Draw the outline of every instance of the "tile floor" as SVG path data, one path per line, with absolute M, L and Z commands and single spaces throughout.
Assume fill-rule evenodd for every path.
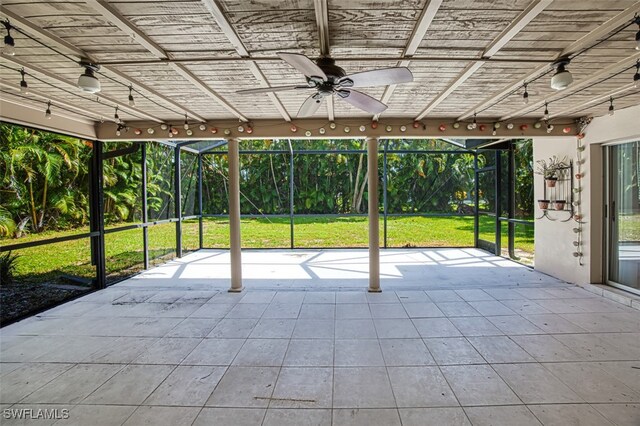
M 441 250 L 394 250 L 382 252 L 382 294 L 366 293 L 366 251 L 244 252 L 245 292 L 238 294 L 227 293 L 228 256 L 223 252 L 201 251 L 0 330 L 0 405 L 3 424 L 70 425 L 388 425 L 640 425 L 640 312 L 482 251 L 445 249 Z M 17 413 L 36 415 L 38 409 L 58 410 L 59 417 L 68 411 L 68 419 L 8 420 Z

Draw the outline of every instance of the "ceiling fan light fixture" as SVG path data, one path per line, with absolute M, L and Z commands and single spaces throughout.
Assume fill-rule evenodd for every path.
M 562 90 L 567 88 L 573 81 L 573 77 L 571 73 L 566 69 L 570 62 L 570 58 L 562 58 L 554 63 L 552 67 L 556 68 L 556 73 L 552 76 L 551 81 L 551 88 L 555 90 Z
M 86 68 L 84 72 L 78 79 L 77 86 L 82 90 L 89 93 L 98 93 L 101 89 L 101 85 L 99 79 L 95 76 L 95 72 L 98 71 L 100 67 L 97 65 L 86 62 L 81 62 L 80 65 Z

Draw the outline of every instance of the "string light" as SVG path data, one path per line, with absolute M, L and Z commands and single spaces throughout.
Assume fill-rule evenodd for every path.
M 133 88 L 132 85 L 129 85 L 129 91 L 128 102 L 129 106 L 134 107 L 135 105 L 135 101 L 132 92 L 133 92 Z
M 2 53 L 8 56 L 15 56 L 15 42 L 13 38 L 10 33 L 12 27 L 8 20 L 4 21 L 4 25 L 7 31 L 7 35 L 4 38 L 4 46 L 2 50 Z
M 634 18 L 634 23 L 636 23 L 638 25 L 639 29 L 635 36 L 635 41 L 636 43 L 635 48 L 636 50 L 640 50 L 640 15 L 636 14 Z
M 545 120 L 545 121 L 549 119 L 548 103 L 545 100 L 545 109 L 543 115 L 543 120 Z
M 477 126 L 476 112 L 474 112 L 473 121 L 471 125 L 471 129 L 475 129 Z
M 640 61 L 639 59 L 636 63 L 636 71 L 633 78 L 635 88 L 639 88 L 640 86 Z
M 47 119 L 51 119 L 52 117 L 51 108 L 50 110 L 51 105 L 51 101 L 48 101 L 47 103 L 47 107 L 45 113 L 45 118 Z
M 529 102 L 529 94 L 527 88 L 528 83 L 524 83 L 523 103 L 528 104 Z
M 115 108 L 114 119 L 117 124 L 120 124 L 121 122 L 121 120 L 118 114 L 118 106 L 115 106 Z
M 551 133 L 553 131 L 554 127 L 553 125 L 547 122 L 546 131 L 547 133 Z
M 23 67 L 20 72 L 21 74 L 20 91 L 25 94 L 27 94 L 29 93 L 27 81 L 26 83 L 25 78 L 25 72 Z
M 614 97 L 610 96 L 610 104 L 608 110 L 608 114 L 609 116 L 613 116 L 614 115 L 614 111 L 613 98 Z
M 189 130 L 189 127 L 187 114 L 185 114 L 184 117 L 185 117 L 184 122 L 183 128 L 186 130 Z

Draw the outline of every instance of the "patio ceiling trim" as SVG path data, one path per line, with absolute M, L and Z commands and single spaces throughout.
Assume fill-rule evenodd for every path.
M 203 0 L 203 3 L 212 15 L 220 28 L 241 57 L 250 57 L 251 55 L 224 14 L 221 7 L 216 0 Z M 248 64 L 250 70 L 262 87 L 272 87 L 255 61 L 250 61 Z M 291 121 L 291 118 L 286 109 L 275 93 L 267 93 L 267 95 L 285 121 Z
M 184 130 L 177 128 L 178 133 L 171 138 L 176 143 L 192 140 L 205 141 L 235 138 L 242 139 L 271 139 L 275 138 L 290 139 L 348 139 L 373 137 L 384 138 L 412 138 L 416 139 L 445 138 L 480 138 L 485 139 L 554 136 L 572 137 L 578 130 L 574 119 L 557 119 L 554 128 L 549 134 L 544 126 L 535 129 L 534 124 L 537 120 L 532 118 L 523 118 L 518 120 L 511 129 L 501 126 L 493 137 L 491 121 L 479 121 L 477 129 L 469 130 L 465 125 L 457 128 L 447 124 L 443 131 L 438 128 L 444 123 L 454 124 L 455 118 L 445 120 L 441 118 L 423 120 L 424 126 L 413 127 L 408 123 L 406 117 L 385 117 L 384 122 L 375 128 L 368 126 L 361 132 L 356 130 L 360 125 L 368 123 L 368 118 L 362 117 L 359 123 L 353 119 L 343 120 L 337 119 L 335 129 L 330 127 L 326 118 L 296 119 L 294 122 L 298 131 L 292 132 L 290 123 L 285 122 L 281 119 L 262 119 L 252 120 L 252 134 L 238 130 L 237 119 L 215 120 L 216 133 L 212 133 L 210 127 L 203 130 L 197 127 L 191 129 L 192 135 L 187 135 Z M 98 137 L 102 140 L 167 140 L 165 133 L 155 132 L 152 136 L 146 132 L 146 128 L 158 128 L 157 124 L 143 121 L 126 123 L 130 132 L 123 132 L 120 136 L 116 136 L 116 125 L 112 123 L 98 123 Z M 310 131 L 310 136 L 306 136 L 306 131 Z M 320 133 L 320 128 L 324 129 L 324 133 Z M 351 128 L 347 133 L 346 127 Z M 136 128 L 142 131 L 135 132 Z
M 109 4 L 102 0 L 86 0 L 86 3 L 108 20 L 127 34 L 132 35 L 134 40 L 139 44 L 160 59 L 169 59 L 167 53 L 140 30 L 123 17 Z M 171 63 L 168 65 L 189 81 L 207 95 L 212 98 L 239 119 L 245 122 L 249 120 L 221 96 L 191 72 L 183 65 L 177 63 Z
M 494 55 L 537 16 L 548 6 L 552 3 L 553 0 L 535 0 L 530 3 L 528 7 L 515 18 L 509 26 L 502 31 L 500 35 L 489 44 L 481 56 L 483 59 L 492 57 Z M 421 120 L 441 103 L 480 68 L 484 65 L 485 61 L 479 61 L 474 64 L 470 64 L 462 72 L 443 92 L 430 102 L 427 106 L 415 119 Z
M 608 34 L 612 31 L 631 19 L 640 7 L 640 0 L 628 8 L 618 14 L 570 45 L 565 48 L 557 57 L 558 58 L 572 54 L 592 44 L 600 38 Z M 533 79 L 549 69 L 551 63 L 538 68 L 524 77 L 516 80 L 512 82 L 500 91 L 488 97 L 481 102 L 458 117 L 458 120 L 461 121 L 473 115 L 474 112 L 482 109 L 521 87 L 524 82 Z
M 406 46 L 403 52 L 403 57 L 410 57 L 415 54 L 421 42 L 424 38 L 428 29 L 441 5 L 443 0 L 429 0 L 427 5 L 423 9 Z M 395 83 L 386 87 L 380 100 L 382 103 L 387 104 L 391 98 L 397 86 Z M 396 67 L 408 67 L 411 61 L 407 60 L 403 60 L 396 63 Z M 373 120 L 376 122 L 381 114 L 377 114 L 373 116 Z
M 30 70 L 45 76 L 49 79 L 73 88 L 77 91 L 77 87 L 76 83 L 65 79 L 59 76 L 54 73 L 39 67 L 32 65 L 25 61 L 14 56 L 5 56 L 2 58 L 25 68 L 28 72 Z M 147 113 L 137 108 L 129 106 L 127 102 L 120 102 L 122 101 L 103 95 L 99 95 L 100 98 L 113 104 L 114 108 L 117 105 L 121 110 L 126 111 L 134 115 L 154 121 L 161 124 L 164 120 Z M 50 97 L 53 101 L 56 97 Z M 84 98 L 79 93 L 78 96 Z
M 593 74 L 588 78 L 570 86 L 570 88 L 560 91 L 555 94 L 537 102 L 528 105 L 524 108 L 504 116 L 500 117 L 499 121 L 507 120 L 536 110 L 548 103 L 569 96 L 569 93 L 573 93 L 592 85 L 605 78 L 623 69 L 628 67 L 640 59 L 640 52 L 639 52 L 632 55 Z
M 330 38 L 329 31 L 328 8 L 327 0 L 314 0 L 314 7 L 316 23 L 318 32 L 319 48 L 321 56 L 330 56 Z M 327 113 L 330 121 L 335 121 L 334 106 L 334 100 L 332 96 L 327 96 Z
M 30 32 L 35 35 L 46 40 L 48 43 L 56 45 L 67 50 L 80 58 L 85 58 L 94 63 L 99 62 L 94 59 L 90 53 L 86 52 L 52 33 L 37 26 L 31 22 L 17 15 L 10 11 L 4 6 L 0 6 L 0 12 L 6 16 L 13 22 L 19 24 L 21 29 L 26 31 L 25 28 Z M 201 122 L 205 122 L 207 120 L 171 99 L 161 94 L 154 89 L 141 82 L 114 68 L 106 66 L 102 66 L 102 70 L 110 72 L 127 81 L 134 86 L 147 92 L 183 111 L 193 118 Z

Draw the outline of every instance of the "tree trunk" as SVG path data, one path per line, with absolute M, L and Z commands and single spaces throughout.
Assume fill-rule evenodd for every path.
M 43 194 L 42 198 L 41 209 L 40 218 L 38 222 L 38 228 L 41 229 L 43 228 L 45 213 L 47 201 L 48 184 L 48 180 L 45 178 L 43 190 Z
M 34 197 L 32 180 L 30 178 L 29 180 L 29 188 L 30 198 L 31 216 L 33 223 L 34 231 L 38 233 L 37 224 L 37 214 Z

